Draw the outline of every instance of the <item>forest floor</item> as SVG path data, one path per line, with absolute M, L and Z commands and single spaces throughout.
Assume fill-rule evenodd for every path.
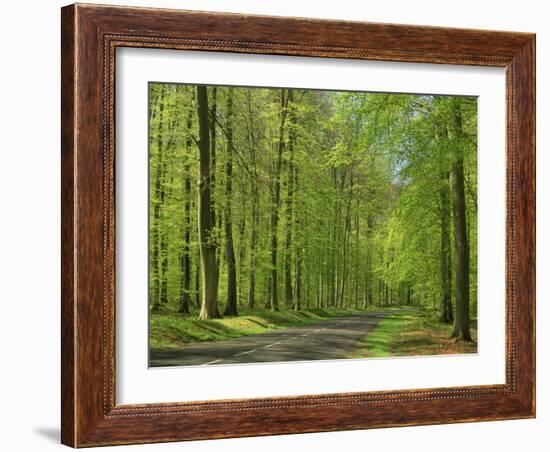
M 356 358 L 431 355 L 477 353 L 477 321 L 472 320 L 471 327 L 472 342 L 461 342 L 450 338 L 453 328 L 452 324 L 445 324 L 440 322 L 431 314 L 424 310 L 414 310 L 409 311 L 397 311 L 388 315 L 379 323 L 378 327 L 367 336 L 360 340 L 349 357 Z
M 150 314 L 149 328 L 150 350 L 180 349 L 191 343 L 210 341 L 217 341 L 264 333 L 281 328 L 302 326 L 326 320 L 374 310 L 382 310 L 390 312 L 399 308 L 395 307 L 380 308 L 374 306 L 368 309 L 313 308 L 297 311 L 290 309 L 274 312 L 262 308 L 250 309 L 239 307 L 239 316 L 208 320 L 198 320 L 198 313 L 186 314 L 180 314 L 166 307 L 163 311 Z

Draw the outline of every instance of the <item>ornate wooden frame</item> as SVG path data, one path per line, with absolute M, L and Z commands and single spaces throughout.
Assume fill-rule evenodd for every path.
M 535 34 L 288 18 L 76 4 L 62 8 L 62 391 L 62 443 L 75 447 L 355 429 L 534 417 L 535 413 Z M 115 313 L 115 260 L 114 87 L 116 47 L 141 47 L 344 58 L 506 67 L 507 142 L 506 149 L 506 384 L 501 385 L 217 401 L 116 406 L 115 401 L 114 319 Z

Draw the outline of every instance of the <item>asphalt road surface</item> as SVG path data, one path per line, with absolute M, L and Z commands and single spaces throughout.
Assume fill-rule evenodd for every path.
M 280 329 L 269 332 L 222 341 L 194 343 L 187 345 L 181 349 L 159 350 L 150 352 L 149 367 L 228 364 L 295 361 L 326 360 L 346 358 L 355 347 L 358 340 L 368 335 L 388 312 L 370 312 L 350 315 L 317 322 L 304 326 Z

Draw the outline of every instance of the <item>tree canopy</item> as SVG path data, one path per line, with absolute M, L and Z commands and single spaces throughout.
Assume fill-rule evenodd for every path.
M 455 322 L 455 336 L 469 341 L 469 318 L 477 309 L 477 98 L 470 97 L 207 86 L 151 83 L 149 116 L 150 184 L 150 308 L 158 311 L 164 305 L 177 305 L 180 312 L 200 313 L 201 318 L 238 314 L 240 305 L 274 310 L 324 306 L 351 307 L 397 304 L 420 304 L 436 311 L 443 322 Z

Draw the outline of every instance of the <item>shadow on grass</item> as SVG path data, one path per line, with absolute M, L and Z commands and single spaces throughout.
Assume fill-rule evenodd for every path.
M 253 318 L 247 318 L 246 320 L 263 328 L 268 329 L 269 329 L 269 325 Z

